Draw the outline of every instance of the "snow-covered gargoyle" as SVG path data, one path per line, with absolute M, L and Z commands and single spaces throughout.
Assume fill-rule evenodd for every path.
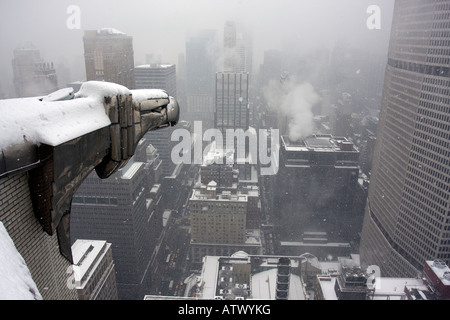
M 176 125 L 179 119 L 179 106 L 177 101 L 163 90 L 155 89 L 131 90 L 123 86 L 107 82 L 89 81 L 82 84 L 77 93 L 71 88 L 62 89 L 47 96 L 40 97 L 0 100 L 0 179 L 4 177 L 27 172 L 34 213 L 45 231 L 50 235 L 57 231 L 62 255 L 71 261 L 69 221 L 72 198 L 77 189 L 86 177 L 94 170 L 100 178 L 105 179 L 124 166 L 134 154 L 136 147 L 143 136 L 149 131 Z

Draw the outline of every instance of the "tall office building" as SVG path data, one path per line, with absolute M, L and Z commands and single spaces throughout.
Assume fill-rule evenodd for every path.
M 176 66 L 172 64 L 144 64 L 146 65 L 135 66 L 135 73 L 136 89 L 158 89 L 165 90 L 170 96 L 175 97 L 177 96 L 176 78 Z
M 162 229 L 162 217 L 155 212 L 154 201 L 150 201 L 150 186 L 147 177 L 151 169 L 142 162 L 136 162 L 132 160 L 118 172 L 106 180 L 100 180 L 94 172 L 85 180 L 74 195 L 72 206 L 71 223 L 71 239 L 73 243 L 78 239 L 104 240 L 112 244 L 112 252 L 116 270 L 116 276 L 118 295 L 119 299 L 138 300 L 149 290 L 151 283 L 152 255 L 157 245 L 157 241 Z
M 245 72 L 240 73 L 228 72 L 218 72 L 216 75 L 216 94 L 215 127 L 225 134 L 227 129 L 240 129 L 247 131 L 249 127 L 249 73 Z
M 234 21 L 226 21 L 224 28 L 224 42 L 223 71 L 232 72 L 251 72 L 251 56 L 249 53 L 250 44 L 244 36 L 243 32 L 238 32 L 236 25 Z
M 176 78 L 176 66 L 172 64 L 149 63 L 135 67 L 136 89 L 158 89 L 165 90 L 171 97 L 176 97 L 177 93 Z M 170 127 L 148 133 L 145 135 L 145 139 L 151 143 L 156 148 L 161 160 L 161 168 L 163 176 L 171 176 L 176 166 L 171 159 L 171 152 L 176 142 L 171 141 L 171 135 L 179 126 L 175 127 Z
M 211 30 L 200 30 L 194 35 L 192 35 L 186 43 L 186 93 L 185 120 L 192 121 L 202 121 L 204 130 L 214 127 L 214 75 L 216 71 L 216 64 L 215 41 L 216 32 Z
M 226 21 L 224 28 L 224 53 L 223 70 L 230 72 L 237 72 L 238 59 L 236 26 L 233 21 Z
M 239 130 L 243 130 L 246 134 L 250 128 L 249 81 L 249 73 L 245 72 L 236 73 L 234 72 L 218 72 L 216 75 L 215 116 L 214 120 L 215 124 L 215 128 L 221 131 L 223 138 L 223 146 L 228 149 L 234 147 L 234 163 L 238 164 L 239 174 L 246 179 L 251 179 L 252 161 L 256 161 L 256 159 L 250 159 L 250 142 L 245 139 L 240 139 L 235 136 L 232 141 L 227 140 L 227 130 L 237 134 Z
M 46 62 L 41 58 L 39 50 L 35 48 L 32 44 L 28 43 L 14 49 L 14 57 L 12 61 L 14 80 L 14 86 L 17 97 L 29 97 L 33 96 L 46 95 L 57 90 L 58 84 L 56 72 L 53 63 Z
M 135 89 L 134 61 L 133 38 L 117 30 L 109 28 L 105 28 L 97 30 L 86 30 L 84 36 L 84 45 L 86 72 L 86 76 L 88 81 L 94 80 L 111 82 L 119 84 L 131 89 Z
M 378 132 L 360 250 L 363 263 L 379 265 L 383 276 L 415 276 L 421 271 L 425 260 L 441 259 L 448 264 L 450 259 L 450 92 L 450 1 L 412 0 L 397 0 L 395 4 Z

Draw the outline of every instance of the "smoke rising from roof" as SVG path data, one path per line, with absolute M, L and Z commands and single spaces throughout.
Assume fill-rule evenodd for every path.
M 287 122 L 287 126 L 284 133 L 288 135 L 289 139 L 294 142 L 313 133 L 314 128 L 312 107 L 321 102 L 322 99 L 310 82 L 303 82 L 299 83 L 295 78 L 285 78 L 281 81 L 271 80 L 263 91 L 265 98 L 268 103 L 270 110 L 279 112 L 278 117 L 281 122 Z

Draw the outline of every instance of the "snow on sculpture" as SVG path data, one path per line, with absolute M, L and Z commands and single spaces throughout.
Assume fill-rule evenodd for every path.
M 70 245 L 69 218 L 72 198 L 77 189 L 91 171 L 95 170 L 100 178 L 107 178 L 127 163 L 134 154 L 136 147 L 144 134 L 150 131 L 176 125 L 179 119 L 179 109 L 178 102 L 164 91 L 156 89 L 140 90 L 130 90 L 123 86 L 112 83 L 97 81 L 88 81 L 83 84 L 77 94 L 70 89 L 63 89 L 44 97 L 0 100 L 0 178 L 26 171 L 30 188 L 34 212 L 45 231 L 51 236 L 57 231 L 61 252 L 68 260 L 72 261 Z

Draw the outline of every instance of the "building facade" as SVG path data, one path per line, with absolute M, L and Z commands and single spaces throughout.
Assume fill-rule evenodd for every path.
M 75 193 L 72 204 L 71 227 L 71 239 L 73 243 L 78 239 L 104 240 L 112 244 L 113 259 L 115 263 L 118 294 L 119 299 L 125 299 L 129 300 L 142 299 L 144 292 L 149 290 L 151 282 L 151 258 L 157 243 L 162 227 L 162 218 L 156 211 L 154 207 L 154 201 L 150 201 L 150 187 L 147 177 L 149 169 L 143 162 L 130 161 L 124 168 L 106 180 L 102 180 L 96 177 L 94 173 L 89 176 Z
M 78 294 L 79 300 L 118 300 L 118 298 L 114 262 L 112 256 L 111 244 L 104 241 L 99 241 L 78 239 L 72 246 L 73 258 L 74 265 L 71 267 L 73 268 L 74 284 Z
M 240 250 L 244 250 L 253 254 L 259 254 L 261 248 L 260 235 L 259 230 L 251 230 L 247 228 L 248 195 L 238 193 L 233 195 L 231 191 L 224 191 L 218 192 L 216 182 L 212 181 L 206 185 L 202 184 L 196 185 L 188 204 L 190 214 L 191 236 L 191 257 L 193 263 L 201 263 L 204 256 L 209 255 L 228 255 Z
M 25 261 L 33 279 L 41 295 L 44 300 L 78 300 L 77 292 L 67 286 L 67 282 L 71 265 L 69 261 L 63 257 L 60 253 L 57 234 L 50 236 L 45 232 L 35 215 L 31 198 L 31 190 L 28 182 L 27 171 L 13 175 L 0 177 L 0 220 L 3 224 L 18 251 Z
M 395 3 L 393 20 L 379 124 L 360 250 L 363 261 L 368 264 L 376 264 L 380 266 L 383 274 L 387 276 L 415 276 L 423 269 L 422 261 L 440 259 L 448 264 L 450 260 L 450 193 L 449 189 L 450 173 L 450 70 L 450 1 L 430 1 L 426 0 L 406 1 L 399 0 Z
M 176 66 L 172 64 L 173 65 L 163 64 L 149 64 L 145 65 L 135 66 L 135 73 L 136 89 L 158 89 L 165 90 L 169 96 L 175 97 L 177 96 L 176 77 Z
M 362 221 L 362 217 L 355 217 L 352 211 L 355 191 L 357 187 L 359 169 L 358 162 L 359 152 L 347 138 L 335 137 L 328 135 L 313 135 L 293 142 L 286 136 L 281 136 L 280 167 L 275 183 L 273 212 L 285 240 L 298 241 L 305 232 L 325 232 L 327 240 L 333 242 L 345 240 L 350 233 L 349 227 L 358 225 L 358 220 Z
M 247 131 L 249 127 L 249 73 L 245 72 L 241 73 L 229 72 L 217 72 L 216 77 L 215 127 L 221 131 L 225 135 L 227 129 L 235 130 L 240 129 Z
M 96 30 L 86 30 L 83 38 L 84 44 L 84 49 L 86 72 L 87 81 L 104 81 L 111 82 L 122 85 L 130 89 L 135 89 L 134 61 L 133 38 L 117 30 L 108 28 Z

